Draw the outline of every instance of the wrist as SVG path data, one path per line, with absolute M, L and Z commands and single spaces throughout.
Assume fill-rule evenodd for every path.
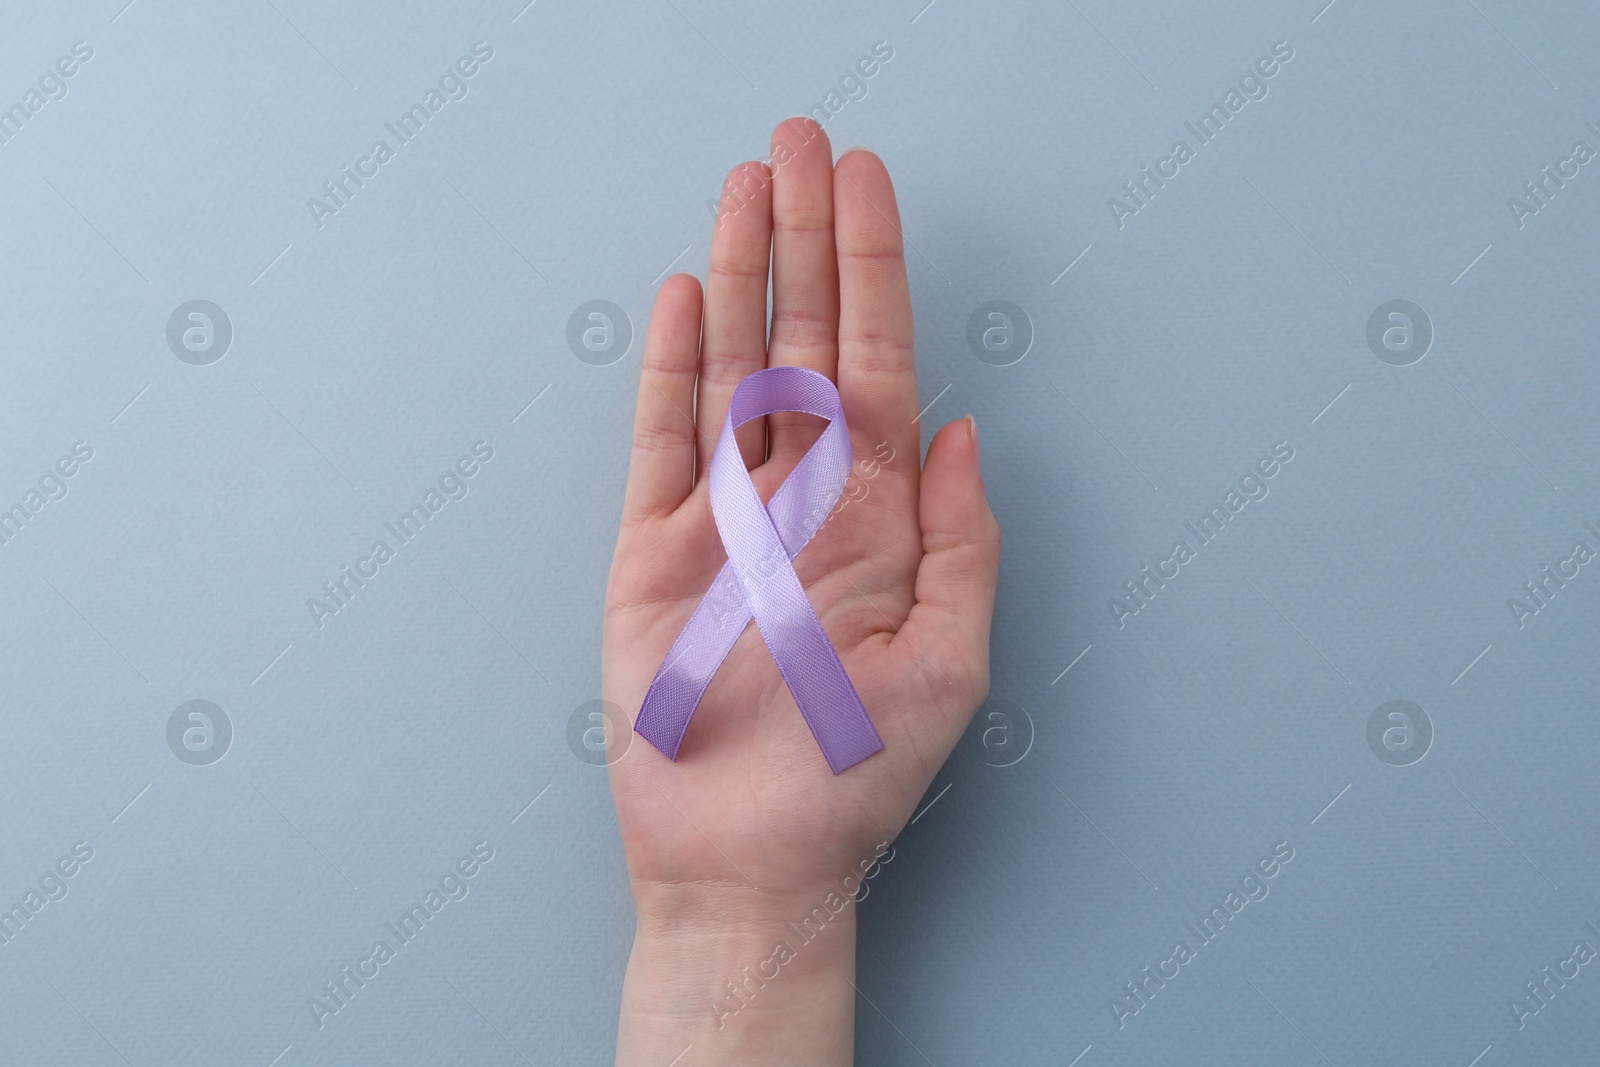
M 840 887 L 782 894 L 762 893 L 745 884 L 708 886 L 679 884 L 634 885 L 638 924 L 624 985 L 617 1064 L 665 1064 L 691 1046 L 682 1067 L 721 1064 L 761 1065 L 804 1064 L 822 1067 L 850 1064 L 853 1047 L 856 902 Z

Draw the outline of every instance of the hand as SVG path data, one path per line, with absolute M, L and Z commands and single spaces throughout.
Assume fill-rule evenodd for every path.
M 854 909 L 833 915 L 831 902 L 848 898 L 864 867 L 897 835 L 987 693 L 989 636 L 1001 537 L 982 486 L 975 422 L 961 418 L 937 432 L 921 470 L 911 307 L 895 195 L 884 165 L 867 150 L 851 150 L 834 167 L 828 138 L 809 118 L 780 124 L 772 139 L 772 166 L 747 162 L 729 175 L 712 241 L 706 293 L 691 275 L 674 275 L 661 286 L 647 331 L 628 484 L 604 612 L 603 695 L 634 717 L 664 654 L 726 560 L 709 503 L 706 473 L 735 385 L 763 366 L 800 365 L 827 375 L 839 388 L 857 462 L 846 497 L 794 561 L 794 568 L 886 747 L 840 775 L 833 776 L 754 624 L 748 625 L 698 705 L 675 764 L 637 736 L 609 772 L 640 925 L 625 987 L 618 1062 L 665 1063 L 690 1042 L 683 1067 L 701 1063 L 850 1062 Z M 748 423 L 738 433 L 741 454 L 763 501 L 783 482 L 825 424 L 809 415 L 782 413 Z M 824 935 L 802 945 L 789 929 L 822 905 L 831 921 Z M 786 939 L 795 959 L 773 964 L 775 942 Z M 751 983 L 740 972 L 747 966 L 773 978 Z M 769 257 L 772 283 L 770 340 L 766 318 Z

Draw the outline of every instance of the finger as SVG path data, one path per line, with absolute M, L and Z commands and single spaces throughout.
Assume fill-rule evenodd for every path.
M 627 487 L 624 500 L 624 524 L 629 524 L 675 509 L 692 490 L 695 458 L 695 427 L 692 415 L 700 336 L 703 297 L 698 280 L 693 275 L 677 274 L 665 280 L 658 292 L 645 338 Z
M 765 164 L 753 161 L 732 169 L 725 184 L 711 245 L 706 289 L 696 417 L 700 430 L 698 477 L 705 478 L 735 386 L 747 375 L 766 366 L 767 290 L 771 244 L 772 174 Z M 763 461 L 765 449 L 765 422 L 757 418 L 739 431 L 738 438 L 747 469 Z
M 834 379 L 838 360 L 839 293 L 838 264 L 834 243 L 833 166 L 830 141 L 815 121 L 801 116 L 780 124 L 772 137 L 773 183 L 772 317 L 768 364 L 803 366 Z M 813 443 L 823 427 L 816 419 L 794 413 L 778 413 L 768 416 L 769 457 L 795 460 Z
M 1001 550 L 1001 531 L 988 503 L 982 482 L 976 424 L 970 416 L 945 425 L 932 440 L 922 473 L 919 507 L 923 555 L 915 580 L 915 604 L 895 640 L 936 666 L 941 683 L 957 686 L 966 699 L 955 703 L 959 716 L 946 725 L 959 733 L 982 700 L 988 689 L 989 638 Z
M 840 313 L 838 381 L 848 422 L 857 443 L 888 441 L 901 455 L 918 453 L 917 406 L 912 315 L 896 199 L 887 170 L 876 156 L 865 150 L 854 150 L 843 155 L 834 170 L 835 228 L 840 281 Z

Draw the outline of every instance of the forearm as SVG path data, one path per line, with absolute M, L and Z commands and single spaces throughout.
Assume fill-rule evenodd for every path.
M 707 895 L 703 887 L 666 887 L 638 892 L 638 928 L 623 987 L 617 1067 L 712 1067 L 725 1064 L 743 1067 L 849 1067 L 853 1056 L 855 937 L 855 901 L 824 891 L 775 901 L 741 889 Z

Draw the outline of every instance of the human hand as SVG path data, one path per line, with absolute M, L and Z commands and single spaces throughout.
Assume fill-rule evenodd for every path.
M 833 165 L 829 139 L 811 119 L 782 123 L 772 136 L 772 167 L 752 162 L 734 169 L 724 187 L 704 298 L 694 276 L 676 274 L 661 286 L 647 331 L 628 485 L 605 604 L 603 694 L 634 717 L 664 654 L 726 560 L 709 502 L 706 474 L 735 385 L 765 366 L 798 365 L 823 373 L 838 385 L 857 463 L 851 490 L 794 561 L 795 571 L 886 747 L 838 776 L 833 776 L 754 624 L 747 627 L 702 698 L 674 764 L 638 737 L 609 771 L 640 926 L 625 988 L 618 1063 L 666 1061 L 687 1042 L 707 1050 L 685 1062 L 849 1062 L 854 912 L 827 905 L 829 936 L 800 947 L 787 935 L 796 960 L 773 963 L 774 941 L 825 901 L 848 899 L 864 867 L 897 835 L 987 693 L 989 636 L 1001 535 L 982 488 L 975 423 L 961 418 L 938 431 L 921 470 L 911 307 L 896 202 L 887 170 L 869 151 L 852 150 Z M 737 434 L 746 468 L 764 501 L 788 476 L 825 424 L 812 416 L 781 412 L 746 424 Z M 781 975 L 734 993 L 724 983 L 761 961 Z M 769 258 L 772 284 L 770 339 L 766 317 Z

